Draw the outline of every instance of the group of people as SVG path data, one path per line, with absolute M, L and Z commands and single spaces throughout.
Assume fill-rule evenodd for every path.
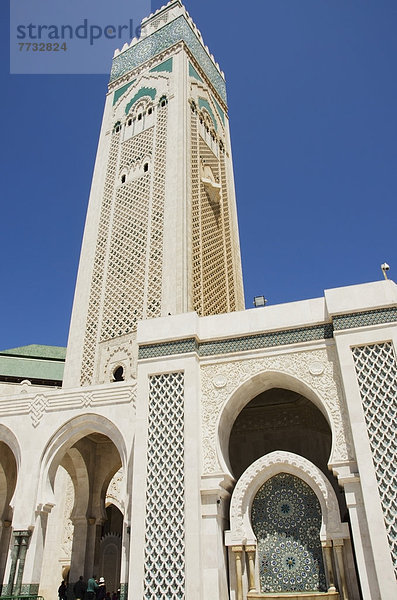
M 83 576 L 80 576 L 78 581 L 73 586 L 73 596 L 74 600 L 120 600 L 120 590 L 111 594 L 106 589 L 106 585 L 104 577 L 97 579 L 96 575 L 94 575 L 85 582 Z M 66 582 L 62 581 L 58 589 L 59 600 L 72 600 L 68 592 L 68 587 Z

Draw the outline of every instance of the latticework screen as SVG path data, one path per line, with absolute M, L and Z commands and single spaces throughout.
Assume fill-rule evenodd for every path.
M 356 347 L 352 349 L 365 418 L 373 459 L 389 542 L 396 575 L 397 577 L 397 516 L 396 453 L 397 394 L 397 364 L 392 342 Z
M 191 168 L 192 224 L 193 300 L 193 308 L 200 316 L 218 314 L 236 310 L 236 296 L 233 261 L 233 240 L 230 221 L 230 212 L 225 162 L 225 155 L 216 156 L 198 132 L 198 115 L 192 111 L 191 118 Z M 221 185 L 220 202 L 212 201 L 200 179 L 200 163 L 209 166 L 216 179 Z
M 144 600 L 183 600 L 185 596 L 185 539 L 184 534 L 185 512 L 184 459 L 184 376 L 182 372 L 150 376 L 147 460 L 147 485 L 146 498 Z
M 122 132 L 113 132 L 110 147 L 104 192 L 102 201 L 91 286 L 81 373 L 81 385 L 89 385 L 93 380 L 98 342 L 133 332 L 139 319 L 155 317 L 161 315 L 162 279 L 163 215 L 164 210 L 167 120 L 168 104 L 157 106 L 155 125 L 122 142 Z M 120 174 L 134 168 L 136 173 L 123 183 Z M 147 170 L 137 168 L 144 161 L 149 161 Z

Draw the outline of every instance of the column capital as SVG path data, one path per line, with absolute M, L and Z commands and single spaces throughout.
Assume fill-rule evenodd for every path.
M 23 538 L 30 537 L 31 533 L 32 533 L 30 529 L 29 531 L 28 529 L 26 530 L 14 530 L 13 532 L 13 536 L 17 538 L 18 537 Z

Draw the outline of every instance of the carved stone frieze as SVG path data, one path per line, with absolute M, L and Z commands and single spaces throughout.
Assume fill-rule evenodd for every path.
M 233 398 L 239 388 L 256 376 L 268 373 L 277 374 L 281 383 L 283 375 L 294 378 L 298 384 L 302 383 L 313 392 L 313 396 L 318 399 L 318 405 L 328 415 L 333 435 L 332 453 L 330 462 L 335 463 L 352 459 L 351 435 L 346 414 L 345 404 L 335 350 L 329 347 L 324 349 L 286 353 L 271 356 L 236 360 L 203 365 L 201 369 L 202 385 L 202 414 L 203 460 L 204 473 L 218 472 L 222 470 L 217 451 L 218 435 L 217 428 L 220 415 L 228 404 L 232 412 L 235 403 Z M 247 403 L 253 398 L 247 386 Z M 222 388 L 216 384 L 222 379 L 227 381 Z
M 129 403 L 135 408 L 136 390 L 136 383 L 133 381 L 128 384 L 121 384 L 109 386 L 101 386 L 93 387 L 86 391 L 80 388 L 73 390 L 65 390 L 61 389 L 32 395 L 25 394 L 17 396 L 11 396 L 4 398 L 0 404 L 0 416 L 30 415 L 33 427 L 37 427 L 40 423 L 46 413 L 68 410 L 80 410 L 83 408 L 94 408 L 107 405 Z

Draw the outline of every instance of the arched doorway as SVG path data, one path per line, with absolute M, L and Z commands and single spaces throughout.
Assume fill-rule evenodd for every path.
M 269 389 L 255 396 L 241 411 L 234 422 L 229 439 L 229 459 L 233 475 L 238 480 L 242 473 L 258 458 L 276 450 L 291 452 L 304 457 L 318 467 L 329 480 L 337 496 L 343 521 L 347 518 L 347 510 L 344 495 L 336 479 L 328 468 L 328 461 L 330 456 L 332 444 L 332 434 L 331 429 L 325 417 L 313 402 L 303 395 L 292 390 L 277 387 Z
M 98 562 L 100 566 L 99 571 L 105 579 L 106 585 L 106 589 L 112 594 L 117 591 L 120 586 L 120 566 L 121 560 L 123 521 L 123 513 L 113 504 L 111 503 L 106 506 L 106 520 L 103 525 L 101 537 L 98 550 L 99 555 Z
M 101 542 L 109 516 L 113 525 L 117 523 L 118 544 L 117 551 L 110 556 L 108 547 L 105 551 L 112 560 L 111 575 L 111 585 L 120 587 L 120 572 L 123 514 L 117 509 L 117 519 L 112 511 L 106 511 L 107 491 L 114 475 L 119 472 L 122 465 L 122 458 L 119 449 L 107 433 L 108 427 L 101 427 L 104 431 L 91 431 L 86 424 L 85 429 L 75 427 L 78 431 L 73 435 L 73 426 L 69 434 L 69 444 L 65 432 L 58 437 L 58 447 L 47 460 L 47 475 L 43 474 L 42 494 L 49 498 L 48 502 L 53 506 L 48 518 L 40 581 L 40 594 L 46 597 L 54 594 L 65 571 L 69 566 L 69 589 L 71 598 L 74 584 L 82 574 L 86 581 L 93 573 L 103 577 L 104 559 L 104 546 Z
M 7 592 L 5 587 L 6 583 L 4 577 L 8 551 L 10 543 L 12 518 L 12 508 L 10 504 L 12 498 L 15 490 L 17 478 L 17 463 L 14 454 L 9 446 L 0 440 L 0 589 L 6 594 Z
M 226 544 L 229 548 L 231 593 L 232 598 L 239 600 L 247 598 L 268 598 L 280 594 L 288 594 L 298 598 L 302 593 L 306 600 L 314 600 L 321 593 L 329 600 L 339 600 L 340 596 L 336 589 L 337 585 L 347 595 L 347 588 L 345 572 L 344 540 L 349 540 L 349 530 L 347 524 L 341 522 L 336 496 L 328 480 L 316 466 L 304 458 L 290 452 L 276 451 L 261 457 L 248 467 L 237 483 L 232 495 L 230 509 L 230 530 L 225 533 Z

